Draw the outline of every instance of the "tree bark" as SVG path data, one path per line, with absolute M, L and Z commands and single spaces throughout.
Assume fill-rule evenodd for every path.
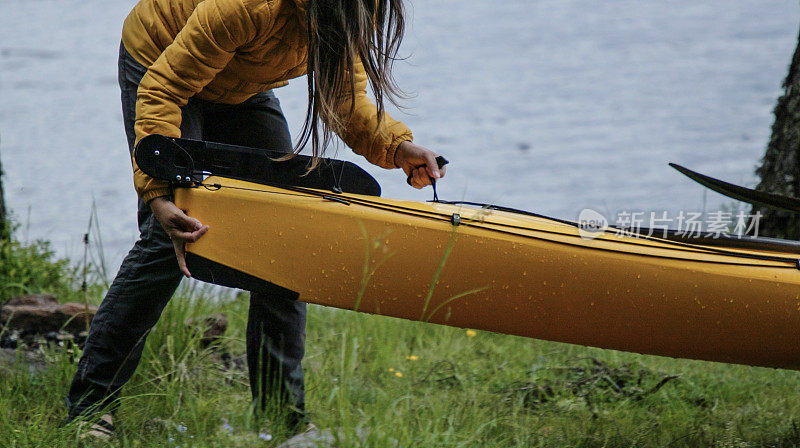
M 10 233 L 10 226 L 8 222 L 7 217 L 4 199 L 4 194 L 2 180 L 4 173 L 2 167 L 2 161 L 0 157 L 0 240 L 5 240 L 9 239 Z
M 794 53 L 788 74 L 783 83 L 784 92 L 774 109 L 775 120 L 772 129 L 772 134 L 761 165 L 755 172 L 761 178 L 756 190 L 796 197 L 800 197 L 800 36 L 798 36 L 798 44 Z M 759 212 L 762 216 L 759 223 L 759 235 L 791 239 L 796 240 L 800 239 L 800 214 L 770 209 L 762 206 L 754 206 L 752 214 Z

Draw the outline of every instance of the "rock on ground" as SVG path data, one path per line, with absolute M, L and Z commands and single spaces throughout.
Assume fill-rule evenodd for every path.
M 340 446 L 336 444 L 336 438 L 330 430 L 326 429 L 314 428 L 303 433 L 299 434 L 280 444 L 277 448 L 337 448 Z M 369 429 L 358 428 L 357 433 L 357 437 L 362 443 L 366 443 L 369 433 Z M 344 439 L 342 428 L 335 429 L 339 435 L 338 439 Z M 395 439 L 390 445 L 397 448 L 398 444 Z
M 40 372 L 46 369 L 47 364 L 43 354 L 38 352 L 26 351 L 12 349 L 0 348 L 0 373 L 5 372 L 9 374 L 16 372 L 20 366 L 25 366 L 30 373 L 35 373 Z
M 90 322 L 97 310 L 97 306 L 86 306 L 82 304 L 72 302 L 60 304 L 54 296 L 47 294 L 37 294 L 13 298 L 0 307 L 0 325 L 5 326 L 7 330 L 17 330 L 24 333 L 46 334 L 50 332 L 62 330 L 77 333 L 86 329 L 87 321 Z

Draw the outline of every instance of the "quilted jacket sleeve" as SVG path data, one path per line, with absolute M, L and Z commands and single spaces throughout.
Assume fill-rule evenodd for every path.
M 366 95 L 367 77 L 363 65 L 359 60 L 355 67 L 355 103 L 353 112 L 343 132 L 338 136 L 356 153 L 362 155 L 373 164 L 389 169 L 396 168 L 394 161 L 394 154 L 399 144 L 404 141 L 412 141 L 413 135 L 409 128 L 401 122 L 393 119 L 389 114 L 384 112 L 382 120 L 378 121 L 377 107 Z M 350 95 L 341 99 L 339 107 L 344 117 L 349 112 L 351 105 Z
M 135 128 L 137 142 L 145 136 L 155 133 L 180 138 L 181 112 L 179 108 L 185 105 L 190 97 L 199 92 L 226 66 L 233 57 L 236 49 L 254 38 L 258 29 L 242 0 L 205 0 L 199 4 L 188 19 L 186 24 L 173 41 L 150 67 L 140 82 L 137 94 Z M 148 201 L 156 197 L 169 194 L 171 190 L 167 182 L 153 179 L 140 170 L 134 160 L 134 185 L 142 200 Z

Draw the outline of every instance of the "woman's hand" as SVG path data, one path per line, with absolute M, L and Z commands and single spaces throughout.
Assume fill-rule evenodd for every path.
M 436 160 L 437 154 L 430 150 L 421 146 L 416 145 L 409 141 L 404 141 L 398 146 L 394 156 L 394 162 L 398 166 L 405 172 L 407 176 L 411 176 L 411 185 L 415 188 L 419 189 L 432 184 L 431 179 L 438 179 L 444 177 L 447 168 L 439 168 Z
M 179 267 L 182 273 L 187 277 L 192 277 L 185 262 L 185 243 L 197 241 L 201 236 L 207 232 L 209 226 L 203 225 L 196 219 L 188 216 L 171 201 L 166 197 L 156 197 L 149 204 L 154 215 L 169 236 L 173 243 Z

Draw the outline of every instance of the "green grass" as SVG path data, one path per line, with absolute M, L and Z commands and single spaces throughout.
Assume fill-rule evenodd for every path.
M 307 400 L 312 419 L 319 428 L 342 428 L 340 446 L 466 447 L 659 446 L 800 446 L 800 376 L 797 372 L 637 355 L 481 332 L 471 336 L 465 330 L 309 306 L 306 366 Z M 237 355 L 243 354 L 248 297 L 220 297 L 213 289 L 185 286 L 169 305 L 148 341 L 140 368 L 124 390 L 118 422 L 119 435 L 109 446 L 132 447 L 276 446 L 288 437 L 285 427 L 252 418 L 246 370 L 224 370 L 182 324 L 186 318 L 225 311 L 230 325 L 222 346 Z M 63 399 L 73 374 L 78 353 L 74 351 L 43 350 L 50 363 L 44 372 L 31 373 L 23 363 L 0 366 L 0 447 L 44 447 L 93 446 L 77 440 L 78 427 L 57 428 L 65 413 Z M 52 291 L 71 301 L 84 296 L 76 288 L 75 270 L 46 254 L 46 246 L 17 246 L 17 266 L 35 261 L 18 288 L 4 293 Z M 90 295 L 95 304 L 101 299 L 101 288 L 95 286 Z M 272 441 L 259 440 L 259 433 L 271 434 Z
M 47 241 L 22 242 L 15 238 L 4 238 L 1 232 L 3 226 L 0 222 L 0 304 L 17 295 L 41 293 L 53 294 L 63 301 L 83 301 L 84 293 L 81 287 L 84 277 L 87 281 L 87 295 L 99 298 L 106 286 L 104 263 L 86 262 L 88 268 L 85 273 L 81 268 L 70 263 L 68 259 L 58 259 Z M 98 260 L 98 255 L 92 251 L 93 260 Z M 15 226 L 9 225 L 12 232 Z

